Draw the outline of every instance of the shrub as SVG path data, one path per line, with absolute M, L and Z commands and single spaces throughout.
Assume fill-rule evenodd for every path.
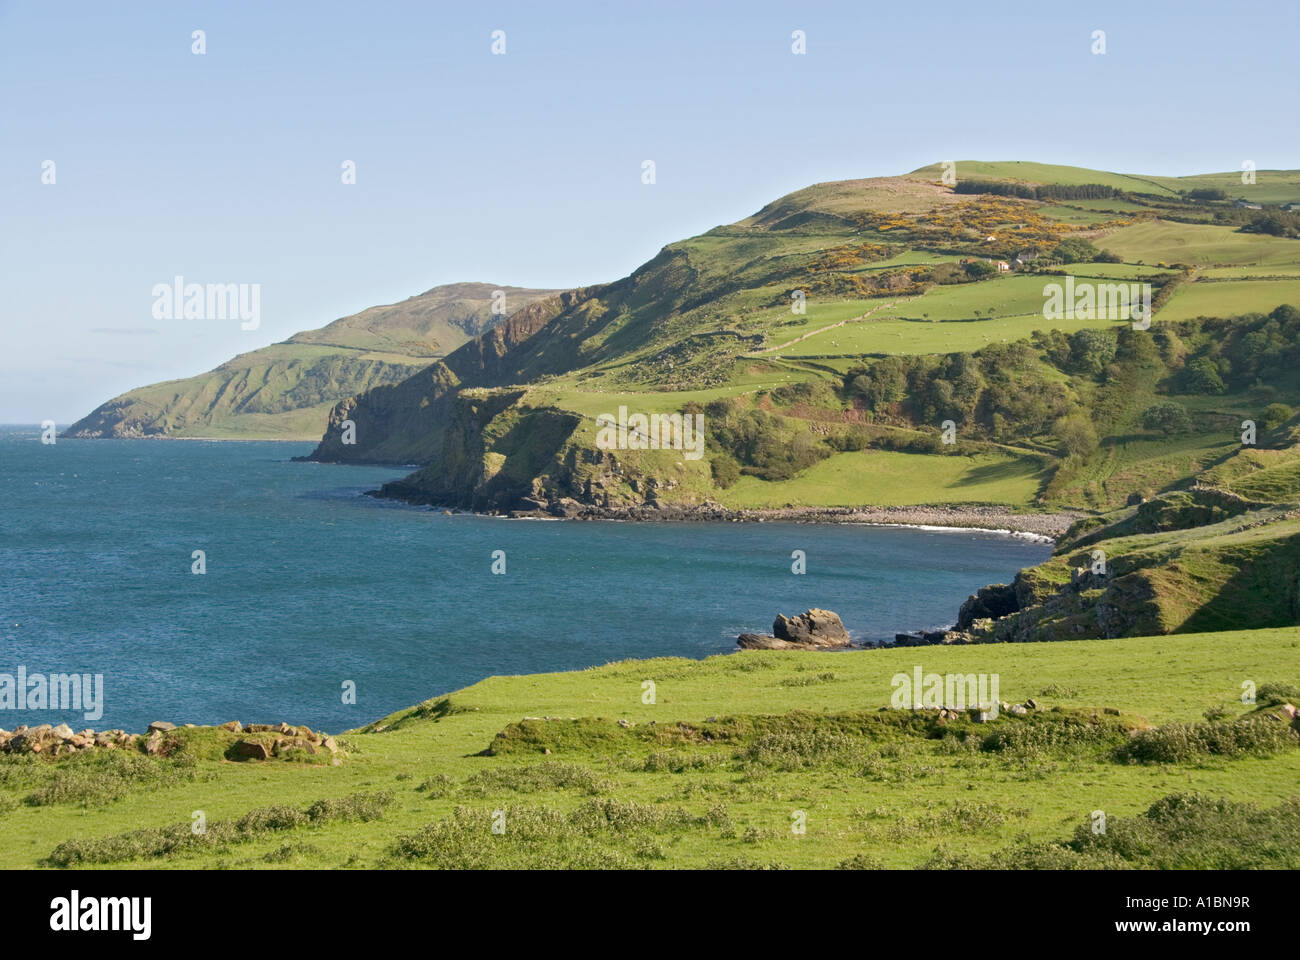
M 612 788 L 613 784 L 599 778 L 594 771 L 584 766 L 556 761 L 548 761 L 538 764 L 481 770 L 469 778 L 464 789 L 465 794 L 480 796 L 502 791 L 531 792 L 558 790 L 573 790 L 590 796 Z
M 169 760 L 155 759 L 133 751 L 97 750 L 78 754 L 70 757 L 53 770 L 47 782 L 23 799 L 30 806 L 43 806 L 63 803 L 92 805 L 111 803 L 133 792 L 158 789 L 194 780 L 197 776 L 195 759 L 185 754 Z
M 712 477 L 715 484 L 721 489 L 727 489 L 736 483 L 741 476 L 740 465 L 733 457 L 725 453 L 719 453 L 714 456 L 710 463 Z
M 884 864 L 873 856 L 863 853 L 859 853 L 839 862 L 836 869 L 847 870 L 880 870 L 885 869 Z
M 1191 422 L 1185 408 L 1181 405 L 1173 401 L 1165 401 L 1149 407 L 1142 413 L 1142 424 L 1147 429 L 1157 431 L 1167 436 L 1186 432 L 1191 429 Z
M 1140 732 L 1116 750 L 1115 759 L 1132 763 L 1188 763 L 1212 756 L 1236 757 L 1243 756 L 1268 756 L 1288 747 L 1295 747 L 1300 740 L 1295 732 L 1276 720 L 1268 718 L 1248 718 L 1231 722 L 1174 723 Z
M 1290 419 L 1294 414 L 1294 410 L 1288 405 L 1281 403 L 1272 403 L 1266 407 L 1263 417 L 1264 426 L 1269 429 L 1275 428 Z
M 391 793 L 355 794 L 340 799 L 318 800 L 304 811 L 281 805 L 252 809 L 236 821 L 225 820 L 209 822 L 205 833 L 195 834 L 189 821 L 158 828 L 145 828 L 100 838 L 67 840 L 55 847 L 47 860 L 51 865 L 65 867 L 74 865 L 168 858 L 205 846 L 247 842 L 271 833 L 332 820 L 367 820 L 379 818 L 395 798 Z
M 1265 706 L 1274 705 L 1289 702 L 1300 707 L 1300 688 L 1293 684 L 1282 682 L 1269 682 L 1259 686 L 1256 691 L 1256 703 Z

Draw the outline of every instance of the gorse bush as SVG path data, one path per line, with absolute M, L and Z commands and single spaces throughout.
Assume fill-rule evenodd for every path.
M 1108 820 L 1104 834 L 1094 834 L 1089 824 L 1079 827 L 1070 848 L 1084 857 L 1093 854 L 1107 855 L 1142 869 L 1295 869 L 1300 866 L 1300 797 L 1294 797 L 1271 809 L 1262 809 L 1253 804 L 1205 797 L 1195 794 L 1175 794 L 1159 799 L 1141 816 Z
M 1293 797 L 1273 808 L 1262 809 L 1253 804 L 1205 797 L 1195 794 L 1173 794 L 1160 799 L 1139 816 L 1107 819 L 1104 832 L 1094 832 L 1092 821 L 1080 825 L 1070 841 L 1021 843 L 1004 848 L 986 857 L 955 855 L 941 848 L 921 867 L 950 869 L 1049 870 L 1077 869 L 1100 870 L 1134 869 L 1155 870 L 1184 869 L 1228 870 L 1251 869 L 1295 869 L 1300 866 L 1300 797 Z
M 742 768 L 752 765 L 782 771 L 792 771 L 832 763 L 841 765 L 861 763 L 874 752 L 864 740 L 838 733 L 814 730 L 807 731 L 776 732 L 763 734 L 737 753 L 736 757 Z
M 1262 706 L 1274 705 L 1288 702 L 1300 707 L 1300 688 L 1293 684 L 1284 682 L 1269 682 L 1259 686 L 1256 691 L 1256 703 Z
M 446 796 L 453 790 L 456 779 L 445 773 L 440 773 L 426 779 L 416 787 L 417 791 L 425 793 L 430 799 L 438 799 Z
M 445 869 L 477 869 L 519 867 L 538 869 L 623 869 L 638 866 L 641 861 L 662 859 L 665 853 L 656 838 L 707 829 L 726 816 L 724 807 L 697 818 L 681 808 L 604 798 L 589 800 L 567 814 L 548 807 L 505 806 L 494 811 L 457 807 L 450 816 L 427 825 L 416 832 L 399 836 L 390 849 L 390 856 L 397 861 L 416 862 Z
M 1123 727 L 1117 723 L 1093 722 L 1087 717 L 1067 714 L 1036 716 L 998 726 L 983 737 L 980 747 L 983 751 L 1031 758 L 1052 753 L 1069 752 L 1092 748 L 1103 748 L 1116 745 L 1126 739 Z
M 885 868 L 883 863 L 873 856 L 863 853 L 859 853 L 838 863 L 837 869 L 846 870 L 881 870 Z
M 653 773 L 664 772 L 677 773 L 714 767 L 721 762 L 721 758 L 710 755 L 690 754 L 677 751 L 654 751 L 642 760 L 628 760 L 626 764 L 628 768 Z
M 785 870 L 790 868 L 781 862 L 775 861 L 769 861 L 765 862 L 746 857 L 741 855 L 728 859 L 715 859 L 706 864 L 705 870 Z
M 533 765 L 482 770 L 470 777 L 462 791 L 467 795 L 482 796 L 501 791 L 508 791 L 524 793 L 552 790 L 572 790 L 587 794 L 595 794 L 613 789 L 616 785 L 599 777 L 593 770 L 584 766 L 556 761 L 549 761 Z
M 1138 733 L 1130 740 L 1116 749 L 1117 760 L 1135 763 L 1186 763 L 1212 756 L 1234 757 L 1241 756 L 1267 756 L 1300 743 L 1300 737 L 1286 725 L 1273 718 L 1261 717 L 1228 722 L 1174 723 Z
M 169 760 L 155 759 L 133 751 L 97 750 L 71 756 L 50 771 L 47 781 L 23 799 L 31 806 L 45 806 L 55 804 L 105 804 L 113 802 L 137 791 L 159 789 L 194 780 L 198 776 L 196 760 L 187 755 L 179 755 Z
M 272 833 L 333 821 L 368 821 L 380 818 L 394 800 L 392 792 L 353 794 L 344 798 L 318 800 L 305 810 L 279 805 L 253 809 L 238 819 L 208 822 L 203 833 L 194 833 L 190 821 L 157 828 L 146 828 L 101 838 L 69 840 L 56 846 L 48 858 L 50 865 L 66 867 L 75 865 L 169 858 L 206 847 L 247 842 Z

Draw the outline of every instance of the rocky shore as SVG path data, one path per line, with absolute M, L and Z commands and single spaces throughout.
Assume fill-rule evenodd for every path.
M 528 500 L 506 514 L 512 518 L 647 521 L 848 523 L 980 529 L 1033 535 L 1051 539 L 1059 538 L 1073 522 L 1086 514 L 1077 512 L 1019 513 L 997 505 L 943 505 L 832 507 L 793 507 L 762 509 L 732 509 L 712 501 L 696 505 L 656 502 L 624 507 L 602 507 L 567 498 L 552 501 Z

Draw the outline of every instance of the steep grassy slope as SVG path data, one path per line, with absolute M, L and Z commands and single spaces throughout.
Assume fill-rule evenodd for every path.
M 137 388 L 106 403 L 67 429 L 66 436 L 90 438 L 151 436 L 309 439 L 320 435 L 332 406 L 342 398 L 402 380 L 491 327 L 499 318 L 492 313 L 494 291 L 505 291 L 504 310 L 515 310 L 555 292 L 468 283 L 441 286 L 393 305 L 374 307 L 273 345 L 238 356 L 204 375 Z
M 205 728 L 175 731 L 170 758 L 94 753 L 51 759 L 0 754 L 0 866 L 270 867 L 793 867 L 961 865 L 1001 852 L 1022 869 L 1043 866 L 1299 867 L 1300 811 L 1286 805 L 1300 782 L 1300 748 L 1284 722 L 1264 719 L 1300 680 L 1300 629 L 1062 643 L 880 650 L 843 653 L 747 652 L 703 660 L 625 661 L 579 672 L 489 679 L 344 734 L 342 765 L 295 761 L 230 762 L 220 752 L 236 736 Z M 925 673 L 995 674 L 1004 701 L 1036 700 L 1042 708 L 1023 718 L 1004 712 L 990 724 L 889 708 L 898 673 L 910 677 L 919 665 Z M 1158 826 L 1164 815 L 1143 816 L 1171 793 L 1205 798 L 1177 800 L 1174 835 L 1132 836 L 1139 825 Z M 1088 836 L 1096 810 L 1107 816 L 1107 834 L 1078 849 L 1065 845 L 1080 826 Z M 1258 704 L 1242 704 L 1243 680 L 1257 687 Z M 205 816 L 206 834 L 191 831 L 196 810 Z M 1222 711 L 1218 725 L 1200 723 L 1206 710 Z M 655 683 L 654 703 L 642 699 L 647 679 Z M 1163 728 L 1130 740 L 1128 731 Z
M 939 182 L 938 165 L 901 177 L 814 185 L 775 201 L 747 219 L 671 245 L 624 280 L 587 290 L 530 317 L 509 340 L 474 342 L 404 382 L 347 400 L 335 409 L 315 459 L 417 462 L 427 467 L 392 491 L 400 496 L 503 511 L 564 499 L 613 506 L 646 502 L 648 490 L 661 502 L 838 505 L 876 502 L 868 486 L 850 481 L 850 461 L 826 467 L 848 481 L 831 483 L 795 476 L 843 450 L 846 432 L 859 422 L 936 433 L 945 415 L 974 427 L 981 411 L 930 408 L 922 418 L 904 392 L 879 405 L 847 395 L 846 373 L 882 357 L 973 353 L 1050 329 L 1067 335 L 1124 330 L 1129 316 L 1044 318 L 1044 286 L 1069 274 L 1078 280 L 1153 284 L 1157 310 L 1174 318 L 1266 312 L 1296 296 L 1293 285 L 1250 274 L 1300 267 L 1300 243 L 1290 238 L 1247 232 L 1240 211 L 1221 201 L 1188 199 L 1185 193 L 1206 184 L 1035 164 L 959 162 L 957 176 L 1056 190 L 1048 200 L 955 191 Z M 773 471 L 751 456 L 711 442 L 708 467 L 663 451 L 594 451 L 596 417 L 630 403 L 629 410 L 669 412 L 724 399 L 735 413 L 771 412 L 761 429 L 798 448 L 795 469 Z M 1006 473 L 1009 485 L 970 483 L 967 494 L 925 481 L 932 461 L 916 457 L 913 503 L 933 496 L 1032 505 L 1083 503 L 1062 479 L 1049 491 L 1045 482 L 1060 451 L 1049 420 L 1037 417 L 965 439 L 1000 441 L 1004 448 L 982 454 L 1024 461 Z M 512 407 L 511 420 L 534 416 L 574 426 L 567 436 L 551 431 L 551 455 L 512 462 L 510 485 L 493 481 L 510 451 L 493 445 L 516 427 L 488 425 Z M 1078 371 L 1043 372 L 1061 384 L 1066 396 L 1055 418 L 1088 406 L 1105 372 L 1096 370 L 1093 384 L 1074 383 Z M 745 481 L 739 499 L 716 481 L 718 456 L 736 458 Z M 1271 189 L 1300 197 L 1300 177 L 1272 172 L 1260 177 Z M 983 278 L 960 261 L 1016 261 L 1012 271 Z M 780 390 L 812 385 L 816 401 L 782 402 Z M 1199 271 L 1228 263 L 1248 272 L 1204 281 Z M 1173 467 L 1169 483 L 1192 473 L 1191 461 Z M 1115 425 L 1131 434 L 1138 408 Z M 1086 505 L 1108 506 L 1094 491 L 1083 492 Z M 344 422 L 355 426 L 355 443 L 343 444 Z M 870 447 L 888 443 L 887 431 L 875 430 Z M 1130 469 L 1120 461 L 1107 468 L 1119 479 Z M 1041 475 L 1044 483 L 1024 485 L 1025 475 Z M 1069 464 L 1079 477 L 1093 466 Z M 1116 449 L 1103 443 L 1102 461 Z

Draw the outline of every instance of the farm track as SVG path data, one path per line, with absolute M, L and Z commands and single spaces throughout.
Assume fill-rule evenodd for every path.
M 865 320 L 878 311 L 893 306 L 898 303 L 920 299 L 916 297 L 900 298 L 900 299 L 882 304 L 860 315 L 833 323 L 809 332 L 781 344 L 744 354 L 745 358 L 755 358 L 784 349 L 825 332 L 848 324 Z

